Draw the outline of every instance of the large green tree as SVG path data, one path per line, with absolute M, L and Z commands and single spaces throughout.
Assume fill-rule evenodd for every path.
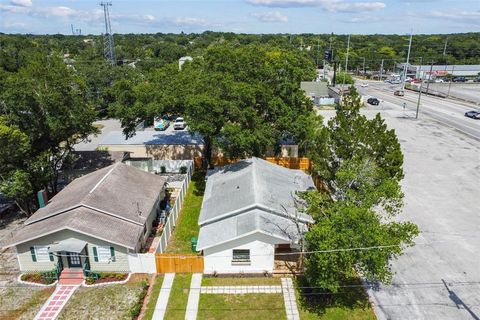
M 87 99 L 84 79 L 76 74 L 74 70 L 66 66 L 63 60 L 53 55 L 49 56 L 32 54 L 25 67 L 20 68 L 18 72 L 10 74 L 3 83 L 3 90 L 0 96 L 0 113 L 2 117 L 2 144 L 14 138 L 18 140 L 19 148 L 13 158 L 2 154 L 2 189 L 6 191 L 5 185 L 11 186 L 15 185 L 20 199 L 25 205 L 22 209 L 27 212 L 31 211 L 33 202 L 24 201 L 28 192 L 32 197 L 34 192 L 44 188 L 51 194 L 56 194 L 60 169 L 67 158 L 74 144 L 86 138 L 97 130 L 91 125 L 95 118 L 95 111 Z
M 305 263 L 307 276 L 312 285 L 335 292 L 350 279 L 360 276 L 366 279 L 387 282 L 391 280 L 392 273 L 390 265 L 391 260 L 403 253 L 403 247 L 413 245 L 413 239 L 418 233 L 418 227 L 410 222 L 399 222 L 394 217 L 402 211 L 403 199 L 400 182 L 403 177 L 403 157 L 398 140 L 393 130 L 389 130 L 380 115 L 370 120 L 360 114 L 360 100 L 353 88 L 352 93 L 343 97 L 343 102 L 337 108 L 337 115 L 328 121 L 328 126 L 318 130 L 310 154 L 315 164 L 315 170 L 321 184 L 319 190 L 303 194 L 308 204 L 307 211 L 315 219 L 315 223 L 306 235 L 307 251 L 315 252 L 307 255 Z

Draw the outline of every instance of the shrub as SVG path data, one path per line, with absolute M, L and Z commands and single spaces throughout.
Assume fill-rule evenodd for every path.
M 51 271 L 47 271 L 45 272 L 34 272 L 26 273 L 21 275 L 21 279 L 22 281 L 38 283 L 43 284 L 51 284 L 56 280 L 55 273 L 56 272 Z
M 182 166 L 181 168 L 180 166 L 180 173 L 182 174 L 186 174 L 187 172 L 187 167 L 186 166 Z
M 131 319 L 136 319 L 140 313 L 146 295 L 148 291 L 149 286 L 148 281 L 145 279 L 139 283 L 142 288 L 142 289 L 134 306 L 129 310 L 129 315 L 133 318 Z
M 161 166 L 160 168 L 160 172 L 162 173 L 166 173 L 166 167 L 165 166 Z

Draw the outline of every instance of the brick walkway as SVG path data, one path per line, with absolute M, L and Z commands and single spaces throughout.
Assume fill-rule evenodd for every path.
M 34 319 L 37 320 L 52 320 L 57 318 L 59 314 L 62 309 L 66 304 L 74 292 L 79 286 L 63 285 L 58 285 L 55 290 L 49 298 L 42 307 Z
M 300 320 L 299 314 L 297 306 L 295 294 L 295 290 L 293 286 L 293 283 L 291 278 L 281 278 L 282 288 L 286 310 L 287 320 Z
M 163 280 L 161 290 L 160 288 L 160 293 L 157 300 L 153 316 L 152 315 L 152 320 L 163 320 L 166 310 L 173 282 L 175 275 L 175 273 L 166 273 Z
M 197 317 L 199 303 L 201 290 L 202 274 L 200 273 L 196 273 L 192 275 L 191 283 L 186 311 L 185 320 L 195 320 Z

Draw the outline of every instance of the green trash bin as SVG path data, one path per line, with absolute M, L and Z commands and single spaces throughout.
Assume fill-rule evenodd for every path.
M 196 237 L 192 237 L 191 240 L 191 248 L 192 252 L 196 252 L 198 250 L 196 250 L 198 239 Z

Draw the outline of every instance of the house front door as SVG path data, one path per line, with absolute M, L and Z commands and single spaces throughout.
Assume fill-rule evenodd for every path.
M 68 257 L 67 257 L 69 268 L 74 268 L 81 267 L 81 262 L 80 255 L 77 253 L 68 253 Z

